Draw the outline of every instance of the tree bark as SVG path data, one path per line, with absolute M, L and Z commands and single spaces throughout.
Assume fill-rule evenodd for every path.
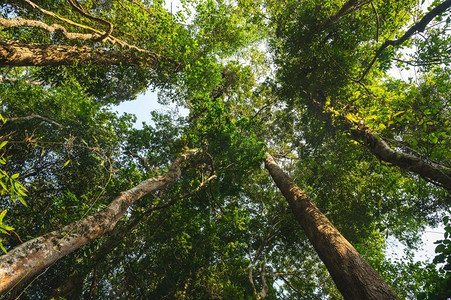
M 9 291 L 22 281 L 26 280 L 52 264 L 61 258 L 86 244 L 92 240 L 112 230 L 116 224 L 132 203 L 144 196 L 173 182 L 181 176 L 181 164 L 189 158 L 198 153 L 199 151 L 195 149 L 187 152 L 175 160 L 167 173 L 163 176 L 157 176 L 146 180 L 134 187 L 122 193 L 117 197 L 103 210 L 95 214 L 74 222 L 60 229 L 28 241 L 13 249 L 6 254 L 0 257 L 0 295 Z
M 376 300 L 385 299 L 399 299 L 388 285 L 341 234 L 327 218 L 312 202 L 306 194 L 281 170 L 269 153 L 266 154 L 265 167 L 269 172 L 276 184 L 288 202 L 294 214 L 296 219 L 300 224 L 322 261 L 323 261 L 342 295 L 346 299 L 372 299 Z
M 121 65 L 119 64 L 142 66 L 158 67 L 162 60 L 156 53 L 141 53 L 131 50 L 120 50 L 122 51 L 108 50 L 87 46 L 58 45 L 52 44 L 48 45 L 44 44 L 20 44 L 16 41 L 0 42 L 0 67 L 7 66 L 53 66 L 70 65 L 91 63 L 95 65 Z
M 323 112 L 324 103 L 326 103 L 324 95 L 322 101 L 312 100 L 312 108 L 316 110 L 317 115 L 333 126 L 337 127 L 343 131 L 347 131 L 351 133 L 352 138 L 363 142 L 369 151 L 379 159 L 405 170 L 415 173 L 436 185 L 451 191 L 451 167 L 449 166 L 434 162 L 425 157 L 400 151 L 395 150 L 381 137 L 379 133 L 369 130 L 369 128 L 362 126 L 342 115 L 337 115 L 332 120 L 332 110 L 327 107 L 328 112 Z
M 364 142 L 371 153 L 372 152 L 378 159 L 392 164 L 401 168 L 415 173 L 426 179 L 430 180 L 434 183 L 443 187 L 449 191 L 451 191 L 451 168 L 445 166 L 428 160 L 419 156 L 394 150 L 387 144 L 381 136 L 376 133 L 372 132 L 367 129 L 361 129 L 357 128 L 348 122 L 346 125 L 350 131 L 353 137 Z

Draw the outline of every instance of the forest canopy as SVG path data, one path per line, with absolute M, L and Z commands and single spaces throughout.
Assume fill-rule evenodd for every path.
M 451 109 L 451 0 L 438 1 L 410 0 L 326 0 L 182 0 L 178 8 L 160 0 L 9 0 L 0 2 L 0 298 L 5 299 L 444 299 L 451 296 Z M 157 91 L 159 104 L 187 108 L 186 117 L 173 112 L 151 111 L 152 102 L 141 108 L 153 119 L 141 128 L 132 127 L 136 118 L 132 114 L 115 112 L 114 106 L 148 91 Z M 434 261 L 418 261 L 415 256 L 426 228 L 443 227 L 444 238 L 437 237 Z M 389 244 L 396 244 L 402 254 L 398 258 L 388 252 Z

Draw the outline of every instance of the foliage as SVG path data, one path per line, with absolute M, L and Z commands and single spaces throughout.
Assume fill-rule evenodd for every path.
M 27 189 L 18 181 L 19 174 L 17 173 L 10 175 L 2 168 L 0 171 L 0 183 L 1 187 L 0 196 L 8 195 L 11 199 L 12 203 L 16 203 L 17 199 L 24 205 L 27 206 L 27 205 L 24 199 L 26 195 Z M 8 210 L 4 209 L 0 214 L 0 232 L 4 234 L 10 235 L 11 232 L 14 232 L 14 228 L 3 223 L 3 220 Z M 3 156 L 5 156 L 5 147 L 8 142 L 2 139 L 5 137 L 3 135 L 0 140 L 3 140 L 0 145 L 0 150 L 3 151 L 0 157 L 0 164 L 4 166 L 7 162 L 7 159 Z M 7 251 L 2 243 L 3 239 L 4 238 L 0 238 L 0 248 L 5 254 Z M 6 121 L 0 113 L 0 118 L 1 122 L 5 123 Z
M 0 231 L 9 233 L 12 228 L 2 223 L 7 210 L 8 224 L 25 240 L 50 232 L 99 210 L 123 191 L 150 177 L 162 175 L 176 157 L 188 149 L 200 148 L 203 154 L 185 165 L 179 181 L 133 204 L 112 232 L 61 259 L 30 283 L 7 296 L 28 299 L 54 298 L 137 299 L 254 299 L 267 286 L 267 299 L 342 299 L 337 288 L 267 173 L 261 167 L 265 151 L 270 150 L 285 170 L 384 279 L 391 284 L 401 298 L 429 298 L 446 293 L 449 272 L 435 265 L 449 263 L 450 218 L 442 218 L 450 204 L 449 191 L 406 169 L 395 167 L 374 156 L 366 143 L 351 136 L 351 128 L 378 134 L 393 150 L 446 166 L 451 164 L 449 89 L 451 82 L 447 56 L 449 12 L 437 17 L 427 30 L 398 46 L 387 48 L 364 74 L 379 47 L 387 40 L 399 38 L 423 14 L 412 0 L 388 1 L 347 1 L 351 8 L 343 11 L 344 1 L 242 1 L 210 0 L 183 1 L 181 10 L 173 14 L 159 1 L 124 0 L 106 1 L 94 0 L 78 1 L 85 11 L 105 22 L 88 17 L 64 1 L 41 0 L 34 3 L 85 28 L 52 16 L 17 0 L 0 6 L 2 18 L 20 17 L 63 26 L 72 33 L 93 33 L 87 26 L 104 33 L 108 22 L 114 26 L 110 38 L 104 41 L 71 39 L 58 30 L 52 33 L 38 27 L 1 27 L 0 39 L 20 42 L 85 47 L 128 56 L 137 54 L 145 62 L 137 64 L 70 63 L 60 66 L 7 67 L 0 69 L 1 112 L 7 121 L 0 129 L 1 196 Z M 145 90 L 158 90 L 161 104 L 188 107 L 188 116 L 152 111 L 150 121 L 139 129 L 131 127 L 135 117 L 113 113 L 113 105 L 131 99 Z M 434 263 L 418 263 L 411 259 L 426 225 L 439 225 L 442 219 L 446 227 L 445 239 L 438 241 Z M 387 242 L 393 238 L 408 248 L 407 256 L 397 260 L 387 257 Z M 415 68 L 418 77 L 404 80 L 389 76 L 393 64 Z M 21 242 L 13 236 L 5 236 L 2 249 L 10 250 Z M 409 60 L 400 50 L 414 45 L 418 48 Z M 15 199 L 22 201 L 26 192 L 28 207 L 16 206 Z M 154 65 L 145 60 L 150 56 L 159 58 Z M 344 120 L 350 121 L 353 127 L 344 127 Z M 123 43 L 111 43 L 113 36 Z
M 443 219 L 444 227 L 445 231 L 443 240 L 439 240 L 434 243 L 438 244 L 435 250 L 436 254 L 437 253 L 433 261 L 435 264 L 442 265 L 439 270 L 439 273 L 437 277 L 431 287 L 429 287 L 428 292 L 421 295 L 426 299 L 440 299 L 448 297 L 451 295 L 451 272 L 450 274 L 451 266 L 451 242 L 450 238 L 451 234 L 451 224 L 449 216 L 445 216 Z

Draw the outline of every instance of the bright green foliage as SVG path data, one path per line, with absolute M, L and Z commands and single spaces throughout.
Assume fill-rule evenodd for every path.
M 443 18 L 442 28 L 428 28 L 422 40 L 417 36 L 402 45 L 420 47 L 412 57 L 422 64 L 417 78 L 402 80 L 387 75 L 392 64 L 407 65 L 397 46 L 387 48 L 364 77 L 359 79 L 384 40 L 398 38 L 420 13 L 414 0 L 357 2 L 350 10 L 340 11 L 345 1 L 246 1 L 182 1 L 182 10 L 172 15 L 161 1 L 120 0 L 110 1 L 78 1 L 90 13 L 114 24 L 113 36 L 144 51 L 108 42 L 71 40 L 60 34 L 29 27 L 1 28 L 1 40 L 96 47 L 128 55 L 138 53 L 144 58 L 149 50 L 162 60 L 156 65 L 136 64 L 103 65 L 78 63 L 56 67 L 1 68 L 0 90 L 2 115 L 7 119 L 0 132 L 5 139 L 1 144 L 0 170 L 1 198 L 0 230 L 9 232 L 13 229 L 2 223 L 7 210 L 8 223 L 26 241 L 100 210 L 121 192 L 150 177 L 163 174 L 175 158 L 188 149 L 201 148 L 202 154 L 183 166 L 183 176 L 172 185 L 133 204 L 112 232 L 64 257 L 28 286 L 22 297 L 33 299 L 65 298 L 70 299 L 253 299 L 268 284 L 266 299 L 341 299 L 339 292 L 268 174 L 261 167 L 265 151 L 270 150 L 283 168 L 403 299 L 425 296 L 428 300 L 445 292 L 449 272 L 435 270 L 436 264 L 445 262 L 449 253 L 449 221 L 444 218 L 447 232 L 438 245 L 435 263 L 414 262 L 412 257 L 425 226 L 439 224 L 443 213 L 449 210 L 449 193 L 439 186 L 377 159 L 363 142 L 354 140 L 340 122 L 341 116 L 379 135 L 394 149 L 450 166 L 450 72 L 445 63 L 450 38 L 445 35 L 449 12 Z M 139 129 L 130 127 L 135 117 L 111 113 L 109 104 L 129 100 L 147 89 L 159 90 L 159 103 L 188 107 L 189 115 L 181 117 L 171 113 L 151 112 L 152 122 Z M 0 5 L 4 19 L 13 15 L 64 25 L 70 32 L 90 32 L 15 2 Z M 61 1 L 34 1 L 42 7 L 68 19 L 104 31 L 107 26 L 84 16 Z M 396 260 L 386 256 L 387 241 L 394 238 L 407 247 L 406 258 Z M 4 237 L 4 250 L 9 250 L 20 242 L 13 236 Z M 16 206 L 9 198 L 22 200 L 26 191 L 28 207 Z M 8 295 L 18 298 L 20 291 Z
M 0 214 L 0 232 L 4 234 L 10 234 L 9 232 L 14 230 L 14 228 L 5 224 L 3 224 L 3 219 L 7 212 L 7 210 L 3 210 Z M 0 237 L 0 246 L 1 250 L 5 253 L 7 253 L 7 251 L 4 247 L 2 243 L 3 238 L 2 240 Z
M 18 199 L 23 205 L 27 206 L 24 198 L 26 195 L 27 189 L 17 180 L 20 174 L 16 173 L 10 176 L 4 169 L 0 169 L 0 181 L 1 189 L 0 193 L 2 196 L 7 195 L 9 196 L 14 204 Z M 7 160 L 4 156 L 4 152 L 0 157 L 0 164 L 4 166 L 7 162 Z M 3 141 L 0 145 L 0 150 L 6 147 L 7 141 Z
M 27 206 L 27 205 L 24 199 L 26 195 L 27 190 L 18 180 L 19 174 L 17 173 L 10 175 L 3 169 L 7 162 L 7 160 L 5 157 L 5 147 L 8 142 L 4 140 L 0 143 L 0 151 L 2 151 L 0 158 L 0 164 L 2 167 L 0 170 L 0 184 L 1 188 L 0 193 L 1 196 L 9 196 L 13 204 L 18 200 L 24 205 Z M 0 233 L 10 235 L 14 228 L 3 223 L 4 218 L 7 212 L 5 208 L 0 214 Z M 4 238 L 0 238 L 0 248 L 5 254 L 7 251 L 2 243 L 3 239 Z M 0 113 L 0 118 L 3 125 L 6 121 Z

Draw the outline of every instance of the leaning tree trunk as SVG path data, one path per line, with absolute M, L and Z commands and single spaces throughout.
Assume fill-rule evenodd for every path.
M 318 114 L 316 115 L 323 119 L 334 128 L 338 127 L 342 130 L 350 132 L 352 138 L 361 141 L 371 153 L 381 160 L 403 169 L 417 174 L 423 178 L 436 185 L 451 191 L 451 169 L 449 165 L 442 164 L 434 162 L 427 158 L 413 153 L 408 153 L 393 149 L 382 137 L 379 133 L 372 131 L 368 128 L 350 120 L 346 117 L 342 115 L 333 115 L 333 111 L 328 106 L 326 114 L 324 111 L 325 97 L 320 101 L 312 100 L 312 106 Z
M 359 300 L 370 299 L 378 300 L 383 299 L 399 299 L 388 285 L 341 234 L 320 210 L 316 207 L 305 193 L 281 170 L 269 153 L 266 154 L 265 166 L 280 190 L 289 203 L 297 221 L 298 221 L 321 259 L 324 263 L 341 293 L 345 299 Z
M 175 160 L 167 173 L 163 176 L 157 176 L 146 180 L 134 187 L 122 193 L 117 197 L 103 210 L 95 214 L 74 222 L 60 229 L 28 241 L 13 249 L 6 254 L 0 257 L 0 295 L 12 290 L 19 283 L 28 279 L 61 258 L 86 244 L 92 240 L 105 234 L 113 229 L 116 224 L 126 211 L 130 205 L 140 198 L 173 182 L 181 176 L 181 164 L 190 157 L 198 153 L 198 150 L 190 150 Z
M 0 41 L 0 67 L 7 66 L 53 66 L 70 65 L 91 63 L 95 65 L 124 65 L 147 66 L 157 68 L 161 63 L 166 61 L 172 63 L 168 60 L 163 58 L 157 54 L 152 52 L 140 53 L 132 49 L 119 51 L 111 50 L 105 50 L 88 46 L 57 45 L 55 44 L 21 44 L 15 41 L 7 41 L 9 42 Z

